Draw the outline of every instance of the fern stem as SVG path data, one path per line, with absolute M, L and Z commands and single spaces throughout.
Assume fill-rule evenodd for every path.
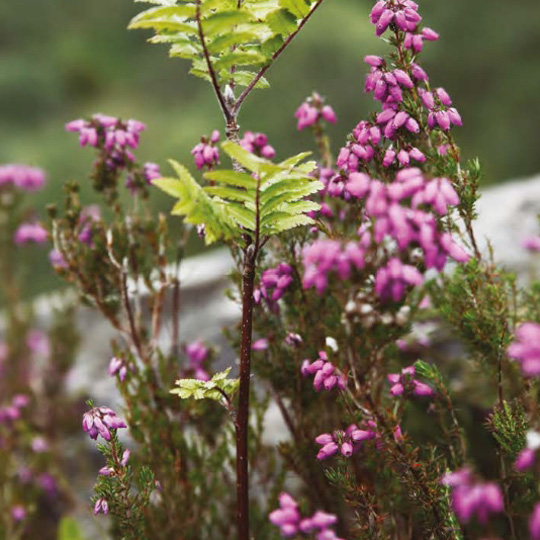
M 307 15 L 300 22 L 297 29 L 289 35 L 282 45 L 272 56 L 269 61 L 255 76 L 248 86 L 244 90 L 235 103 L 233 110 L 234 114 L 238 112 L 244 100 L 251 92 L 259 81 L 282 53 L 288 46 L 294 38 L 301 30 L 304 25 L 311 17 L 320 5 L 322 4 L 323 0 L 318 0 Z
M 235 426 L 236 430 L 236 460 L 237 504 L 237 518 L 238 540 L 249 540 L 249 476 L 248 463 L 249 408 L 251 365 L 252 329 L 253 319 L 253 295 L 255 275 L 255 264 L 257 253 L 252 244 L 244 250 L 244 261 L 242 279 L 242 314 L 239 394 Z

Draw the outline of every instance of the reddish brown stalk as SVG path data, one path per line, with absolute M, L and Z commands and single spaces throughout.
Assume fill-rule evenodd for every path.
M 253 292 L 254 288 L 256 252 L 253 245 L 249 245 L 244 252 L 244 262 L 242 280 L 242 315 L 239 394 L 235 426 L 236 430 L 236 454 L 237 518 L 238 540 L 249 540 L 249 497 L 248 444 L 249 403 L 250 389 L 251 367 L 252 328 L 253 318 Z

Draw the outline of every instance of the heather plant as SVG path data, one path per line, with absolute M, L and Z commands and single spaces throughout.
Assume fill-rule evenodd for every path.
M 338 120 L 329 100 L 315 92 L 293 112 L 299 131 L 310 131 L 317 152 L 279 157 L 264 132 L 239 128 L 240 107 L 255 89 L 268 87 L 267 73 L 323 1 L 147 0 L 154 6 L 134 17 L 130 27 L 155 30 L 150 42 L 170 45 L 170 55 L 190 61 L 191 73 L 210 83 L 225 122 L 208 136 L 195 134 L 192 169 L 172 159 L 169 168 L 138 160 L 139 140 L 146 127 L 140 122 L 99 114 L 66 124 L 96 156 L 89 176 L 101 204 L 85 206 L 77 182 L 66 183 L 64 205 L 49 206 L 52 266 L 78 291 L 81 301 L 101 313 L 115 331 L 108 369 L 122 399 L 122 411 L 90 400 L 81 424 L 103 458 L 89 510 L 110 517 L 110 537 L 129 540 L 232 538 L 243 540 L 285 537 L 323 540 L 540 538 L 538 387 L 540 368 L 539 285 L 521 291 L 515 278 L 479 251 L 473 228 L 480 167 L 476 160 L 464 164 L 451 131 L 463 122 L 448 92 L 431 79 L 420 63 L 422 51 L 440 36 L 424 24 L 417 4 L 411 0 L 379 0 L 369 14 L 376 34 L 389 45 L 386 56 L 365 55 L 365 92 L 376 100 L 376 110 L 366 118 L 353 119 L 347 139 L 334 149 L 325 126 Z M 229 296 L 241 305 L 241 321 L 225 332 L 239 362 L 219 371 L 220 352 L 197 335 L 180 334 L 181 268 L 187 242 L 195 233 L 207 243 L 227 245 L 235 264 Z M 6 246 L 46 240 L 48 233 L 33 219 L 9 233 Z M 157 188 L 174 197 L 173 218 L 154 213 L 151 198 Z M 25 515 L 25 506 L 13 498 L 4 530 L 13 535 Z M 9 196 L 18 184 L 34 187 L 40 181 L 13 174 L 0 186 Z M 23 406 L 15 394 L 0 425 L 10 427 Z M 273 414 L 281 417 L 280 432 L 267 438 L 267 419 Z M 419 337 L 420 330 L 430 323 L 438 331 Z M 527 249 L 538 250 L 538 239 L 527 239 Z M 16 389 L 21 375 L 6 379 Z

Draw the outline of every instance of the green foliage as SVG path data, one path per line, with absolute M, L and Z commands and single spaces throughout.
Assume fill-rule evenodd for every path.
M 490 415 L 487 421 L 488 428 L 492 433 L 497 442 L 502 449 L 511 459 L 515 459 L 525 446 L 526 436 L 528 425 L 523 405 L 516 401 L 509 402 L 505 400 L 501 406 L 497 406 Z
M 316 168 L 315 162 L 299 163 L 309 154 L 303 153 L 276 164 L 248 152 L 238 145 L 231 142 L 224 142 L 222 147 L 232 159 L 253 174 L 232 170 L 219 170 L 206 173 L 204 177 L 213 184 L 205 187 L 200 186 L 184 167 L 171 160 L 179 179 L 165 178 L 154 181 L 155 185 L 179 200 L 172 210 L 172 214 L 183 215 L 188 223 L 205 226 L 206 242 L 211 243 L 219 239 L 228 240 L 240 240 L 242 236 L 246 232 L 260 238 L 271 236 L 298 226 L 311 224 L 313 221 L 306 213 L 319 210 L 320 204 L 304 199 L 323 188 L 323 184 L 307 175 Z
M 431 296 L 443 317 L 455 328 L 459 330 L 460 335 L 469 346 L 474 356 L 493 368 L 504 355 L 511 338 L 508 322 L 512 315 L 512 301 L 515 285 L 515 277 L 500 270 L 490 263 L 472 258 L 467 264 L 458 266 L 451 276 L 443 276 L 442 286 L 433 282 L 429 285 Z
M 137 15 L 131 22 L 129 28 L 134 29 L 152 28 L 157 34 L 148 41 L 152 43 L 170 43 L 170 56 L 187 59 L 192 63 L 191 74 L 211 80 L 209 62 L 220 86 L 226 84 L 248 86 L 260 68 L 271 63 L 272 57 L 290 35 L 298 30 L 299 22 L 307 16 L 315 2 L 309 3 L 304 0 L 247 0 L 241 3 L 234 0 L 201 0 L 194 2 L 167 0 L 141 0 L 157 5 Z M 264 88 L 269 84 L 262 78 L 255 87 Z M 236 71 L 236 66 L 245 66 L 249 71 Z
M 222 401 L 225 395 L 230 398 L 237 390 L 239 383 L 239 379 L 228 379 L 231 368 L 227 368 L 225 371 L 216 373 L 209 381 L 204 381 L 197 379 L 181 379 L 175 382 L 178 387 L 169 392 L 176 394 L 182 399 L 193 398 L 197 400 L 205 399 L 209 399 L 217 401 Z

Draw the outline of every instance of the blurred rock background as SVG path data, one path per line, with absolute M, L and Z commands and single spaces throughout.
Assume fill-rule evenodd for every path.
M 48 170 L 48 188 L 34 197 L 38 207 L 62 199 L 62 184 L 70 178 L 83 182 L 93 158 L 90 151 L 80 149 L 74 136 L 63 131 L 65 121 L 97 112 L 139 119 L 148 125 L 139 154 L 140 159 L 157 161 L 166 173 L 169 156 L 191 165 L 190 150 L 201 135 L 223 126 L 210 86 L 204 81 L 187 76 L 187 63 L 167 58 L 167 48 L 144 43 L 150 32 L 125 30 L 130 18 L 146 6 L 129 0 L 19 0 L 0 2 L 0 162 L 25 162 Z M 540 99 L 540 1 L 524 0 L 518 3 L 487 0 L 422 1 L 420 7 L 425 24 L 441 32 L 441 41 L 427 44 L 423 61 L 435 84 L 446 87 L 464 118 L 465 126 L 454 131 L 466 158 L 480 156 L 485 170 L 484 185 L 540 172 Z M 327 1 L 269 74 L 271 89 L 258 91 L 246 102 L 240 118 L 242 128 L 267 132 L 280 157 L 313 147 L 309 133 L 297 133 L 292 115 L 305 96 L 317 88 L 335 108 L 340 121 L 331 131 L 336 148 L 353 125 L 376 105 L 362 90 L 366 67 L 361 60 L 365 54 L 383 52 L 384 44 L 376 38 L 367 17 L 373 2 L 369 0 Z M 43 291 L 57 284 L 44 261 L 33 282 L 34 292 Z M 165 211 L 171 205 L 166 196 L 157 195 L 157 205 Z

